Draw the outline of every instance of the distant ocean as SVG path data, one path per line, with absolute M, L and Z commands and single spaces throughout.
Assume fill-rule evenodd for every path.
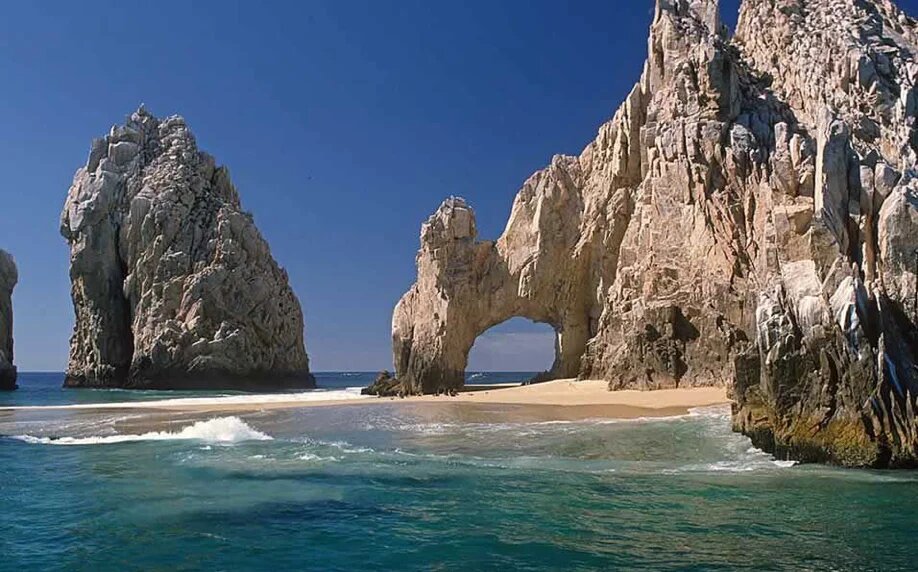
M 0 392 L 0 407 L 11 406 L 36 406 L 79 404 L 112 403 L 169 399 L 240 397 L 252 395 L 245 392 L 223 391 L 184 391 L 180 392 L 107 389 L 63 389 L 63 373 L 21 373 L 18 381 L 19 389 L 12 392 Z M 325 394 L 334 391 L 344 391 L 351 394 L 373 382 L 379 372 L 316 372 L 315 376 L 320 393 Z M 525 382 L 536 376 L 535 372 L 468 372 L 466 383 L 484 385 Z M 316 396 L 328 399 L 335 395 Z
M 706 408 L 673 418 L 526 423 L 482 422 L 446 405 L 434 416 L 428 408 L 386 404 L 277 410 L 196 419 L 143 411 L 131 405 L 144 401 L 172 399 L 272 401 L 277 394 L 143 392 L 60 389 L 62 374 L 21 374 L 19 391 L 0 395 L 0 412 L 0 571 L 261 570 L 915 570 L 915 527 L 918 522 L 918 473 L 845 470 L 780 462 L 753 447 L 747 439 L 730 431 L 728 408 Z M 358 388 L 372 381 L 372 373 L 318 373 L 319 391 L 299 393 L 297 399 L 360 399 Z M 528 379 L 532 373 L 470 374 L 471 383 L 504 383 Z M 110 409 L 90 410 L 80 405 L 110 403 Z

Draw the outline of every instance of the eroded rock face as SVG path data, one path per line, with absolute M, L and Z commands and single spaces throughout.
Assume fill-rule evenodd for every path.
M 397 305 L 393 318 L 394 357 L 401 392 L 433 392 L 461 385 L 468 352 L 477 335 L 510 317 L 521 316 L 553 325 L 559 340 L 553 375 L 608 379 L 611 387 L 644 389 L 725 384 L 733 387 L 735 427 L 780 456 L 857 465 L 905 465 L 918 460 L 918 424 L 914 412 L 918 388 L 915 284 L 918 279 L 918 181 L 915 176 L 918 50 L 915 22 L 888 2 L 879 0 L 745 0 L 734 39 L 719 22 L 716 0 L 658 0 L 649 41 L 649 56 L 641 78 L 615 115 L 578 157 L 555 157 L 549 167 L 530 178 L 517 195 L 506 230 L 496 242 L 478 241 L 472 209 L 459 199 L 448 199 L 422 228 L 417 281 Z
M 17 370 L 14 364 L 13 322 L 12 293 L 18 281 L 18 272 L 13 258 L 5 250 L 0 250 L 0 390 L 11 390 L 16 389 Z
M 100 386 L 178 388 L 265 388 L 314 386 L 304 345 L 302 310 L 285 273 L 276 263 L 250 215 L 243 210 L 227 169 L 217 165 L 213 157 L 198 150 L 194 137 L 180 116 L 158 119 L 141 108 L 122 126 L 113 127 L 108 135 L 93 142 L 87 165 L 77 171 L 62 214 L 61 232 L 70 245 L 72 293 L 76 317 L 66 381 L 69 386 Z
M 770 92 L 792 110 L 800 129 L 811 135 L 816 145 L 813 220 L 806 232 L 785 233 L 780 228 L 780 210 L 772 209 L 772 223 L 765 232 L 775 229 L 774 264 L 759 279 L 756 332 L 759 378 L 736 382 L 733 424 L 760 445 L 785 456 L 853 465 L 908 466 L 918 462 L 918 420 L 914 414 L 918 383 L 918 308 L 914 305 L 918 272 L 918 182 L 915 178 L 916 149 L 916 81 L 918 74 L 916 23 L 889 2 L 860 0 L 774 3 L 758 0 L 744 3 L 735 43 L 747 63 L 768 81 Z

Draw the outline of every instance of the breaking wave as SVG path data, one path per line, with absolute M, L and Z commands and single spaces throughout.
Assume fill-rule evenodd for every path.
M 677 468 L 664 470 L 663 474 L 696 473 L 707 473 L 711 472 L 718 473 L 743 473 L 779 469 L 787 469 L 797 465 L 796 461 L 777 460 L 765 452 L 755 448 L 750 448 L 746 453 L 737 458 L 702 464 L 692 464 Z
M 233 443 L 247 441 L 261 441 L 272 440 L 271 436 L 254 429 L 238 417 L 221 417 L 204 421 L 200 421 L 174 432 L 164 431 L 150 432 L 142 434 L 129 434 L 81 437 L 40 437 L 28 435 L 11 436 L 11 438 L 33 444 L 58 445 L 104 445 L 142 441 L 194 440 L 212 443 Z

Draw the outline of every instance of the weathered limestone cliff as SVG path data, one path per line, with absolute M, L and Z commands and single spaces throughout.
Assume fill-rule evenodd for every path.
M 0 390 L 11 390 L 16 389 L 17 370 L 14 363 L 13 319 L 12 296 L 13 290 L 17 283 L 18 277 L 17 269 L 13 259 L 6 251 L 0 249 Z
M 745 0 L 733 39 L 720 22 L 717 0 L 658 0 L 643 75 L 618 111 L 578 157 L 556 156 L 550 166 L 529 178 L 517 196 L 505 231 L 496 242 L 478 240 L 473 210 L 461 199 L 448 199 L 422 228 L 417 281 L 396 307 L 393 318 L 393 341 L 398 391 L 409 393 L 450 390 L 462 385 L 468 352 L 478 334 L 509 318 L 519 316 L 552 325 L 558 334 L 552 375 L 608 379 L 612 389 L 728 384 L 734 393 L 734 427 L 779 456 L 856 465 L 906 465 L 918 462 L 918 420 L 915 415 L 918 386 L 918 179 L 915 175 L 918 103 L 918 26 L 887 0 Z
M 69 386 L 105 386 L 158 388 L 313 387 L 304 344 L 303 319 L 300 305 L 288 283 L 287 273 L 277 265 L 250 214 L 244 212 L 226 167 L 217 166 L 213 157 L 198 150 L 194 137 L 180 116 L 158 119 L 141 108 L 122 126 L 113 127 L 108 135 L 93 142 L 87 165 L 77 171 L 62 214 L 61 232 L 70 245 L 72 293 L 76 317 L 66 381 Z

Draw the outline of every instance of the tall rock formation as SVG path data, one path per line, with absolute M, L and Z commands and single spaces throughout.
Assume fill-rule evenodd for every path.
M 77 171 L 62 213 L 61 232 L 70 245 L 72 294 L 76 318 L 65 385 L 69 386 L 151 388 L 277 388 L 314 386 L 304 345 L 303 320 L 300 305 L 288 283 L 287 273 L 277 265 L 250 214 L 244 211 L 226 168 L 216 165 L 214 158 L 198 149 L 194 137 L 180 116 L 159 120 L 140 107 L 123 126 L 113 127 L 108 135 L 93 142 L 87 164 Z
M 510 317 L 521 316 L 552 325 L 558 334 L 553 375 L 608 379 L 612 389 L 729 385 L 734 395 L 734 426 L 778 456 L 865 466 L 909 465 L 918 461 L 918 421 L 915 416 L 918 387 L 918 179 L 915 174 L 918 61 L 918 26 L 886 0 L 745 0 L 734 39 L 720 22 L 717 0 L 658 0 L 643 75 L 614 116 L 578 157 L 556 156 L 550 166 L 532 176 L 518 193 L 505 231 L 496 242 L 478 240 L 473 210 L 461 199 L 448 199 L 422 228 L 417 281 L 396 307 L 393 318 L 393 346 L 399 392 L 434 392 L 461 386 L 469 350 L 479 334 Z
M 13 258 L 5 250 L 0 250 L 0 390 L 11 390 L 16 389 L 17 370 L 14 364 L 13 318 L 12 297 L 13 290 L 18 281 L 18 272 Z

